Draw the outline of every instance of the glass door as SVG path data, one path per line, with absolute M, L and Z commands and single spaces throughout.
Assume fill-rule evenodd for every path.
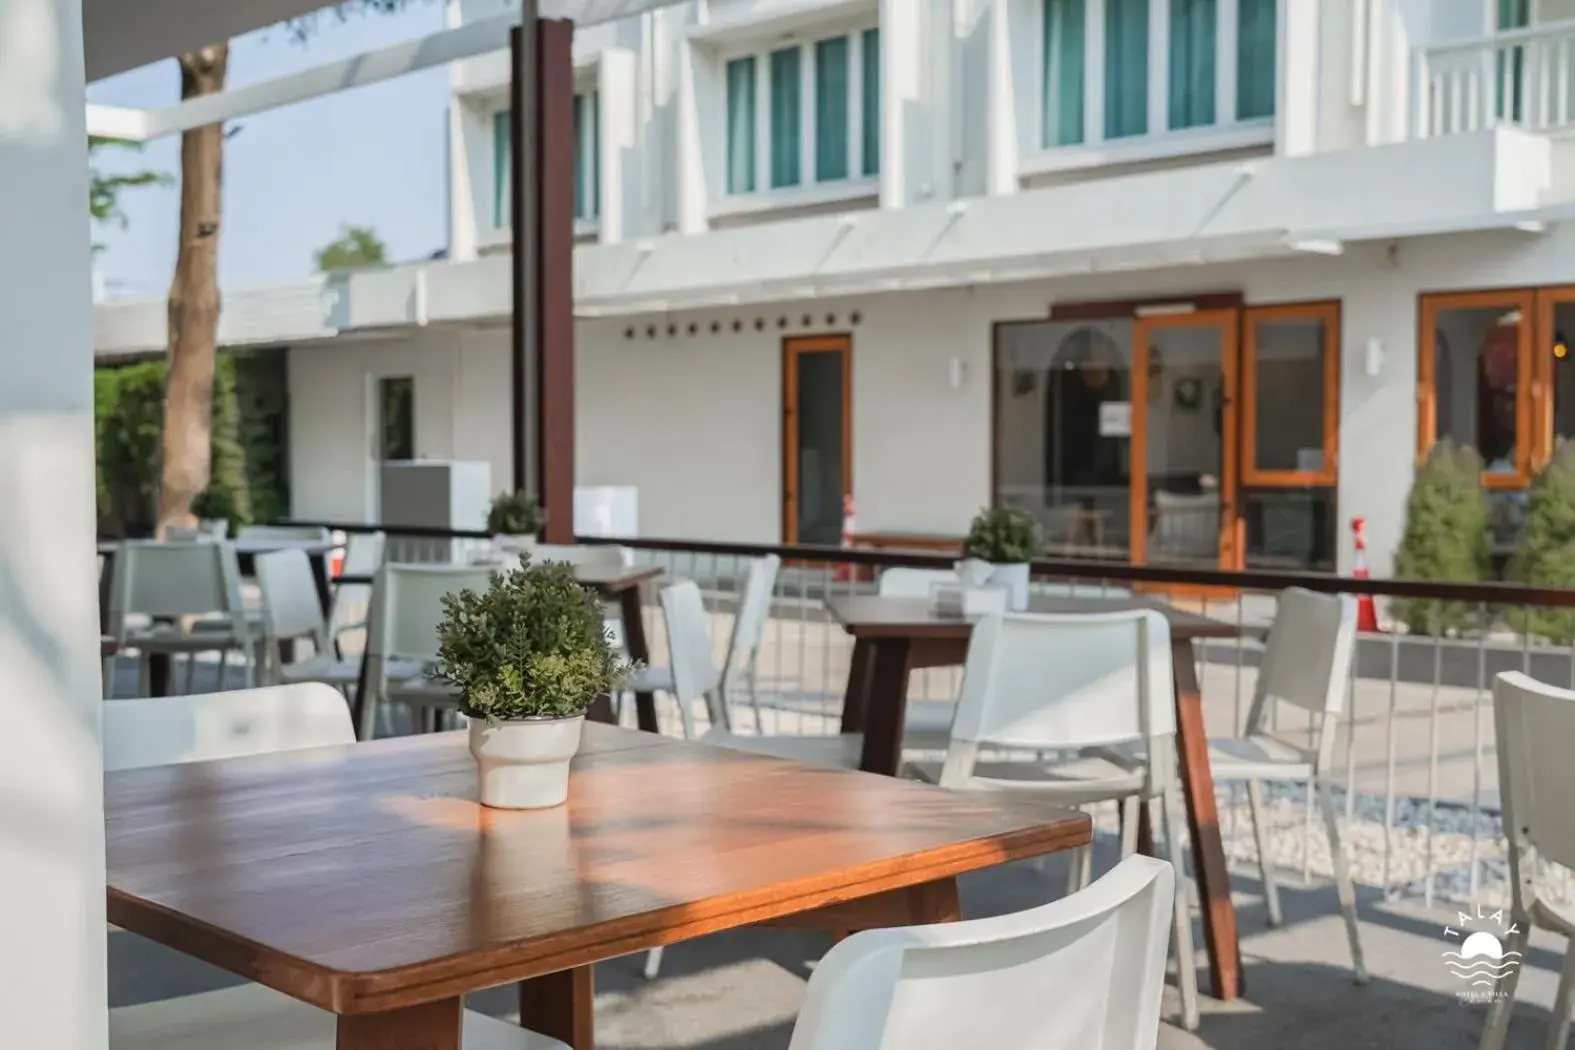
M 1133 563 L 1194 568 L 1239 568 L 1243 542 L 1237 502 L 1238 466 L 1238 432 L 1236 411 L 1238 310 L 1222 309 L 1139 317 L 1134 323 L 1131 496 L 1131 547 Z
M 783 465 L 783 542 L 838 546 L 842 536 L 844 500 L 851 495 L 851 391 L 850 340 L 845 336 L 794 338 L 784 342 Z

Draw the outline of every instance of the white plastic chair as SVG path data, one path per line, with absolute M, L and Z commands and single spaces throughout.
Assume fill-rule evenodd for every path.
M 332 542 L 332 532 L 325 527 L 309 526 L 275 525 L 244 525 L 239 531 L 236 538 L 246 540 L 270 540 L 301 541 L 326 544 Z
M 1134 855 L 1082 892 L 1028 911 L 984 919 L 855 933 L 832 948 L 814 968 L 788 1050 L 861 1050 L 879 1048 L 938 1050 L 978 1047 L 994 1050 L 1152 1050 L 1157 1042 L 1168 930 L 1175 893 L 1175 875 L 1168 864 Z
M 1507 835 L 1512 929 L 1504 941 L 1502 958 L 1494 961 L 1496 986 L 1479 1045 L 1482 1050 L 1500 1050 L 1504 1045 L 1531 928 L 1535 926 L 1569 938 L 1544 1045 L 1551 1050 L 1562 1050 L 1568 1041 L 1575 979 L 1575 907 L 1556 895 L 1550 900 L 1540 894 L 1538 861 L 1575 869 L 1575 764 L 1570 761 L 1570 742 L 1575 739 L 1575 691 L 1548 686 L 1516 671 L 1497 675 L 1493 690 L 1499 784 L 1502 797 L 1502 825 Z
M 1152 828 L 1165 842 L 1176 873 L 1175 941 L 1183 1026 L 1194 1030 L 1198 1016 L 1196 977 L 1179 830 L 1181 805 L 1174 739 L 1176 730 L 1169 627 L 1163 615 L 1150 609 L 1097 614 L 987 616 L 974 628 L 965 663 L 962 690 L 945 760 L 939 772 L 920 764 L 909 768 L 944 787 L 959 790 L 1012 791 L 1073 808 L 1111 800 L 1122 803 L 1122 856 L 1135 853 L 1140 803 L 1146 805 Z M 1045 763 L 1024 761 L 980 762 L 981 751 L 991 749 L 1027 752 L 1071 752 L 1071 757 Z M 1092 848 L 1083 847 L 1071 862 L 1071 886 L 1085 885 L 1088 879 Z M 1138 745 L 1142 758 L 1122 757 L 1121 745 Z
M 1355 978 L 1359 983 L 1367 980 L 1349 864 L 1339 834 L 1329 780 L 1337 725 L 1345 702 L 1355 642 L 1357 610 L 1354 598 L 1291 588 L 1281 592 L 1242 737 L 1209 740 L 1209 758 L 1215 782 L 1247 781 L 1249 804 L 1270 926 L 1281 923 L 1281 911 L 1267 839 L 1260 785 L 1261 780 L 1299 782 L 1316 793 L 1329 840 L 1338 897 L 1346 928 Z M 1279 701 L 1303 710 L 1313 717 L 1311 749 L 1289 744 L 1270 733 L 1272 710 Z
M 372 591 L 369 583 L 335 583 L 329 618 L 329 637 L 337 650 L 342 635 L 360 629 L 365 629 Z M 343 575 L 371 577 L 380 569 L 384 561 L 387 537 L 381 532 L 350 534 L 346 541 L 344 559 L 340 570 Z
M 107 772 L 353 743 L 356 738 L 344 700 L 334 689 L 318 683 L 201 695 L 115 701 L 104 704 L 104 765 Z M 337 1025 L 335 1016 L 255 983 L 220 990 L 114 1009 L 109 1014 L 109 1045 L 113 1050 L 334 1050 Z M 465 1050 L 568 1050 L 560 1042 L 468 1010 L 462 1022 Z
M 220 651 L 222 670 L 224 653 L 238 649 L 245 659 L 245 681 L 248 686 L 256 684 L 253 663 L 254 637 L 241 596 L 239 571 L 233 547 L 225 541 L 166 542 L 137 540 L 121 542 L 115 561 L 109 612 L 109 632 L 121 650 L 137 648 L 145 682 L 149 653 L 185 654 L 189 659 L 186 680 L 188 693 L 192 684 L 196 653 Z M 174 620 L 207 616 L 220 614 L 202 631 L 186 631 Z M 131 628 L 126 619 L 135 613 L 154 618 L 147 628 Z
M 775 554 L 750 561 L 735 615 L 723 664 L 715 684 L 709 688 L 717 691 L 714 715 L 721 718 L 719 725 L 730 728 L 732 723 L 733 693 L 741 679 L 755 716 L 757 732 L 761 731 L 761 712 L 758 695 L 757 664 L 780 562 Z M 672 668 L 655 666 L 645 668 L 624 687 L 629 693 L 664 691 L 676 697 Z M 668 626 L 669 644 L 673 643 L 672 626 Z M 686 723 L 686 735 L 693 736 L 692 727 Z M 709 627 L 705 632 L 709 643 Z
M 366 655 L 369 696 L 362 705 L 361 739 L 371 739 L 378 709 L 387 702 L 401 702 L 415 709 L 434 712 L 455 706 L 458 699 L 452 687 L 427 676 L 436 662 L 439 643 L 437 629 L 443 615 L 441 597 L 464 588 L 480 592 L 488 587 L 493 571 L 484 567 L 429 566 L 390 563 L 383 566 L 376 575 Z
M 353 727 L 343 696 L 327 685 L 311 683 L 205 694 L 108 701 L 103 706 L 103 758 L 105 771 L 112 771 L 238 757 L 298 749 L 355 743 Z
M 343 690 L 357 683 L 361 662 L 343 659 L 335 655 L 323 615 L 314 577 L 307 555 L 299 549 L 285 549 L 258 556 L 254 559 L 255 574 L 262 598 L 264 641 L 263 654 L 268 680 L 274 683 L 297 682 L 323 682 Z M 279 643 L 309 639 L 314 649 L 311 656 L 284 664 L 279 654 Z

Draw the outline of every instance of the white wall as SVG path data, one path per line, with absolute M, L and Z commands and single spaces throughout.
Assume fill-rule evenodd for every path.
M 102 1050 L 106 1045 L 105 851 L 102 797 L 94 544 L 93 352 L 88 215 L 83 43 L 80 4 L 69 0 L 11 0 L 0 6 L 0 231 L 0 403 L 0 715 L 6 727 L 0 742 L 0 852 L 0 1011 L 7 1045 L 69 1050 Z

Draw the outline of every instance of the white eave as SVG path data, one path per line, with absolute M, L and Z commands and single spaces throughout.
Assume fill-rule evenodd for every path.
M 576 314 L 585 317 L 643 314 L 704 307 L 1030 279 L 1341 251 L 1345 242 L 1492 229 L 1538 231 L 1546 222 L 1573 217 L 1569 204 L 1541 202 L 1551 174 L 1547 141 L 1511 129 L 1498 130 L 1297 158 L 1203 165 L 933 205 L 768 222 L 687 237 L 675 235 L 575 249 Z M 471 263 L 438 262 L 226 293 L 220 335 L 222 345 L 302 342 L 348 332 L 501 319 L 510 315 L 510 260 L 498 255 Z M 96 348 L 100 354 L 146 353 L 164 347 L 163 302 L 103 303 L 96 310 Z

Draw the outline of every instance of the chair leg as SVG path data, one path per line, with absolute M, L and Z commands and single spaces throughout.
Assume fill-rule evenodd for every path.
M 1353 975 L 1357 983 L 1366 983 L 1368 976 L 1361 948 L 1354 886 L 1339 834 L 1334 804 L 1328 783 L 1318 778 L 1315 784 L 1328 835 L 1338 898 L 1345 922 L 1352 959 Z
M 1137 850 L 1139 815 L 1141 800 L 1136 794 L 1121 800 L 1121 856 L 1123 860 L 1134 855 Z
M 1548 1037 L 1546 1043 L 1547 1050 L 1565 1050 L 1571 1026 L 1572 993 L 1575 993 L 1575 943 L 1567 947 L 1561 970 L 1560 980 L 1549 1023 Z
M 1176 897 L 1174 913 L 1174 944 L 1183 1029 L 1195 1031 L 1199 1023 L 1198 993 L 1190 907 L 1190 896 L 1178 826 L 1180 803 L 1175 787 L 1169 787 L 1159 796 L 1148 800 L 1151 827 L 1161 829 L 1175 874 Z
M 1247 784 L 1249 812 L 1259 863 L 1268 920 L 1270 927 L 1279 927 L 1283 921 L 1277 885 L 1274 874 L 1274 867 L 1269 848 L 1260 781 L 1251 779 Z
M 645 962 L 643 972 L 646 979 L 653 980 L 658 976 L 663 956 L 663 948 L 659 946 L 648 951 Z
M 762 712 L 759 698 L 758 679 L 755 659 L 751 658 L 747 666 L 745 675 L 750 704 L 755 719 L 757 735 L 765 735 Z
M 187 657 L 183 688 L 182 692 L 187 695 L 195 694 L 195 678 L 198 653 L 192 651 Z
M 1502 1050 L 1506 1039 L 1508 1026 L 1513 1009 L 1521 966 L 1515 966 L 1495 983 L 1493 1000 L 1490 1005 L 1479 1043 L 1479 1050 Z M 1508 935 L 1503 946 L 1505 952 L 1517 952 L 1523 963 L 1529 935 L 1529 922 L 1525 916 L 1515 916 L 1513 922 L 1515 931 Z M 1564 971 L 1568 973 L 1569 965 L 1567 954 Z M 1561 992 L 1565 982 L 1561 979 Z

